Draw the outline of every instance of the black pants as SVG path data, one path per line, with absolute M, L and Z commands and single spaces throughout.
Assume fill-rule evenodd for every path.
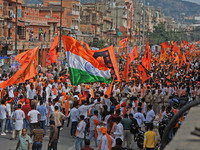
M 146 148 L 146 150 L 154 150 L 156 148 Z
M 63 126 L 59 126 L 57 127 L 58 129 L 58 140 L 59 138 L 60 132 L 60 128 Z
M 53 150 L 51 149 L 56 150 L 57 150 L 57 148 L 58 140 L 56 140 L 52 142 L 50 147 L 49 145 L 47 150 Z

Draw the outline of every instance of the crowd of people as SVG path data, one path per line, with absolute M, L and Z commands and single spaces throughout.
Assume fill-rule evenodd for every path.
M 21 150 L 38 150 L 42 149 L 43 137 L 48 135 L 46 128 L 50 126 L 51 129 L 49 137 L 48 150 L 52 149 L 56 150 L 59 138 L 60 132 L 64 124 L 64 120 L 67 120 L 67 126 L 70 126 L 70 133 L 68 133 L 72 138 L 76 138 L 75 146 L 75 150 L 90 150 L 97 148 L 100 150 L 118 150 L 135 148 L 137 147 L 134 143 L 137 133 L 141 130 L 147 131 L 144 135 L 143 150 L 152 150 L 160 143 L 158 139 L 162 138 L 163 131 L 169 121 L 179 110 L 181 106 L 180 101 L 187 102 L 191 100 L 195 100 L 200 97 L 199 74 L 199 57 L 197 56 L 192 59 L 188 71 L 186 64 L 180 67 L 175 65 L 175 74 L 170 78 L 168 78 L 174 68 L 173 63 L 168 60 L 164 63 L 160 63 L 155 56 L 152 60 L 150 76 L 151 74 L 151 78 L 142 83 L 140 77 L 137 72 L 137 68 L 140 58 L 135 59 L 130 65 L 129 82 L 123 81 L 113 83 L 112 90 L 110 95 L 105 94 L 110 84 L 100 83 L 84 83 L 74 87 L 70 82 L 70 76 L 68 72 L 67 66 L 63 66 L 60 70 L 57 65 L 50 68 L 38 68 L 38 75 L 32 79 L 16 85 L 11 85 L 4 89 L 1 89 L 0 94 L 1 101 L 0 110 L 1 136 L 5 136 L 7 132 L 12 132 L 11 140 L 15 140 L 18 133 L 18 143 L 16 149 Z M 183 115 L 168 137 L 173 137 L 184 118 Z M 120 58 L 119 70 L 122 71 L 124 70 L 126 59 Z M 7 79 L 11 76 L 5 72 L 0 78 L 1 82 Z M 96 146 L 91 149 L 90 142 L 93 138 Z M 159 135 L 153 130 L 156 125 L 158 129 Z

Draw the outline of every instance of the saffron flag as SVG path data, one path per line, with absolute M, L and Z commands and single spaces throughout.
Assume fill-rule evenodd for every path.
M 111 46 L 100 50 L 90 50 L 90 54 L 100 63 L 103 65 L 103 64 L 108 68 L 111 70 L 111 75 L 113 79 L 114 77 L 115 81 L 118 81 L 119 83 L 120 79 L 119 72 L 117 62 L 115 55 L 114 49 L 113 46 Z
M 105 95 L 109 96 L 107 97 L 110 98 L 112 91 L 112 87 L 114 80 L 112 80 L 111 84 L 109 86 L 106 91 L 104 95 Z
M 81 44 L 84 44 L 86 46 L 86 50 L 89 52 L 91 50 L 88 44 L 83 41 L 81 41 Z
M 188 42 L 184 40 L 183 39 L 183 44 L 186 46 L 188 46 Z
M 59 37 L 57 36 L 55 36 L 54 40 L 51 45 L 50 50 L 50 55 L 49 59 L 50 59 L 52 63 L 56 63 L 57 57 L 58 57 L 57 52 Z
M 78 41 L 71 37 L 63 35 L 63 41 L 66 53 L 66 55 L 69 67 L 70 75 L 70 80 L 72 84 L 73 85 L 77 85 L 81 83 L 98 82 L 110 83 L 112 79 L 111 77 L 110 70 L 110 69 L 101 64 L 93 57 L 88 53 L 86 52 L 84 48 Z
M 152 69 L 151 68 L 151 63 L 150 65 L 151 61 L 151 58 L 149 50 L 149 44 L 148 39 L 146 43 L 145 53 L 142 59 L 142 65 L 148 70 Z
M 9 79 L 1 83 L 0 84 L 0 88 L 6 88 L 7 86 L 19 83 L 25 82 L 27 80 L 32 79 L 36 74 L 37 76 L 37 67 L 36 62 L 37 64 L 37 59 L 36 55 L 38 50 L 38 46 L 37 48 L 32 49 L 22 53 L 16 56 L 17 60 L 20 62 L 21 66 L 19 70 Z
M 119 48 L 125 48 L 127 43 L 128 38 L 126 38 L 124 39 L 120 41 L 119 40 L 119 44 L 121 47 Z
M 130 59 L 128 58 L 123 72 L 122 79 L 125 77 L 126 83 L 128 82 L 128 78 L 129 70 Z
M 151 68 L 151 63 L 150 65 L 151 61 L 151 57 L 149 51 L 149 44 L 148 39 L 146 43 L 145 53 L 141 61 L 138 66 L 137 70 L 139 75 L 142 76 L 142 81 L 143 83 L 148 79 L 152 76 L 148 73 L 148 69 L 149 71 Z
M 137 46 L 135 46 L 132 51 L 128 54 L 129 61 L 130 63 L 135 59 L 138 57 Z
M 170 48 L 169 44 L 167 43 L 169 42 L 165 42 L 161 44 L 161 51 L 162 55 L 165 51 L 164 49 L 166 48 Z
M 180 50 L 177 45 L 177 42 L 174 42 L 173 49 L 171 49 L 175 52 L 173 53 L 178 53 Z

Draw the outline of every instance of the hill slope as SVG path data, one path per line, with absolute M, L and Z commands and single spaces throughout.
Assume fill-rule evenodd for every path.
M 179 20 L 181 18 L 181 14 L 184 13 L 186 17 L 187 16 L 195 16 L 200 15 L 200 5 L 190 2 L 179 0 L 147 0 L 151 3 L 149 4 L 153 6 L 156 8 L 160 7 L 162 10 L 162 11 L 166 16 L 170 16 L 176 19 L 177 20 Z

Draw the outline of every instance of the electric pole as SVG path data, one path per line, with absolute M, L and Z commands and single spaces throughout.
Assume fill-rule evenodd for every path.
M 143 43 L 142 50 L 144 50 L 145 36 L 145 0 L 143 0 Z
M 62 33 L 62 0 L 61 0 L 60 11 L 60 29 L 59 42 L 59 51 L 60 53 L 62 49 L 61 45 Z
M 117 46 L 117 41 L 118 35 L 117 31 L 118 25 L 118 4 L 117 1 L 115 7 L 116 5 L 116 44 Z
M 18 4 L 18 0 L 16 0 L 16 13 L 15 17 L 16 15 L 15 28 L 16 26 L 15 31 L 15 53 L 17 53 L 17 35 L 18 29 L 17 25 L 18 19 L 18 6 L 17 8 Z

